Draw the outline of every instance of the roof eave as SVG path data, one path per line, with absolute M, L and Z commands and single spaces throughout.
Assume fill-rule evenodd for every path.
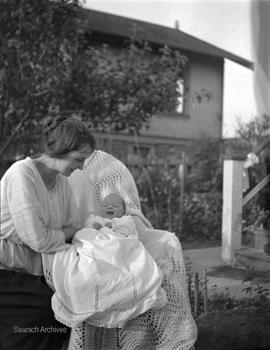
M 167 45 L 176 49 L 187 51 L 191 51 L 202 55 L 223 58 L 225 58 L 252 70 L 254 69 L 254 63 L 246 59 L 225 50 L 219 48 L 209 43 L 188 34 L 177 29 L 167 27 L 139 20 L 107 13 L 83 8 L 80 12 L 81 18 L 85 21 L 86 29 L 87 30 L 104 34 L 113 35 L 124 39 L 130 36 L 131 32 L 127 31 L 126 27 L 121 29 L 121 25 L 126 24 L 130 24 L 130 29 L 134 24 L 141 28 L 145 29 L 137 32 L 137 38 L 158 45 Z M 192 43 L 190 48 L 184 47 L 180 42 L 190 40 Z M 109 20 L 116 23 L 114 24 L 108 25 Z M 152 35 L 154 31 L 156 35 Z

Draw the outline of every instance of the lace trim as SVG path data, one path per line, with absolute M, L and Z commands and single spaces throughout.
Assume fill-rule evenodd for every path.
M 69 350 L 176 350 L 189 350 L 194 344 L 197 337 L 197 328 L 191 313 L 187 289 L 185 268 L 181 245 L 176 236 L 172 233 L 165 231 L 149 229 L 149 236 L 141 240 L 155 259 L 164 275 L 162 285 L 168 297 L 168 302 L 166 306 L 157 310 L 153 309 L 128 322 L 124 328 L 107 328 L 97 327 L 84 323 L 79 327 L 72 329 L 69 346 Z M 141 217 L 152 226 L 142 214 L 137 190 L 134 180 L 125 165 L 112 156 L 96 150 L 83 170 L 90 187 L 95 189 L 95 194 L 99 202 L 107 193 L 117 190 L 123 197 L 129 211 Z M 51 271 L 52 264 L 46 267 L 45 276 L 50 285 L 52 281 Z

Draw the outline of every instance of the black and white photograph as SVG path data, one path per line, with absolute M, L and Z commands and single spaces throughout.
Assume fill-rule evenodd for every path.
M 0 350 L 268 350 L 270 346 L 270 0 L 0 0 L 0 240 Z

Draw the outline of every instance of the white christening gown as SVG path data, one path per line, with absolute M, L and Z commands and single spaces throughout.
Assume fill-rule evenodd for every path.
M 154 307 L 159 308 L 165 306 L 167 302 L 166 293 L 161 286 L 162 280 L 162 273 L 155 261 L 140 241 L 132 216 L 126 215 L 120 218 L 111 219 L 112 228 L 106 227 L 97 230 L 91 225 L 91 221 L 98 221 L 98 216 L 92 216 L 88 222 L 88 227 L 77 232 L 73 240 L 73 245 L 70 250 L 56 254 L 54 261 L 53 275 L 55 290 L 52 300 L 52 305 L 56 319 L 71 327 L 76 327 L 84 321 L 92 325 L 110 328 L 120 328 L 125 326 L 126 322 Z

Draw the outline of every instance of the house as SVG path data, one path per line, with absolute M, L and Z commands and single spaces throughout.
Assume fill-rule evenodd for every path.
M 111 136 L 95 133 L 100 148 L 105 148 L 122 160 L 127 164 L 136 162 L 142 157 L 137 157 L 139 153 L 146 159 L 152 155 L 160 159 L 166 155 L 171 155 L 171 162 L 177 164 L 188 140 L 204 137 L 222 138 L 223 112 L 224 68 L 224 58 L 228 59 L 252 70 L 253 66 L 251 62 L 196 38 L 179 30 L 146 22 L 124 17 L 87 9 L 82 9 L 80 15 L 86 32 L 91 33 L 91 40 L 96 43 L 105 43 L 116 49 L 120 47 L 129 36 L 135 24 L 137 38 L 159 47 L 166 45 L 181 52 L 188 57 L 188 63 L 185 69 L 184 78 L 181 82 L 181 88 L 184 96 L 180 102 L 180 110 L 170 113 L 152 116 L 149 129 L 142 130 L 136 140 L 132 136 L 120 132 Z M 111 142 L 108 149 L 108 139 Z

